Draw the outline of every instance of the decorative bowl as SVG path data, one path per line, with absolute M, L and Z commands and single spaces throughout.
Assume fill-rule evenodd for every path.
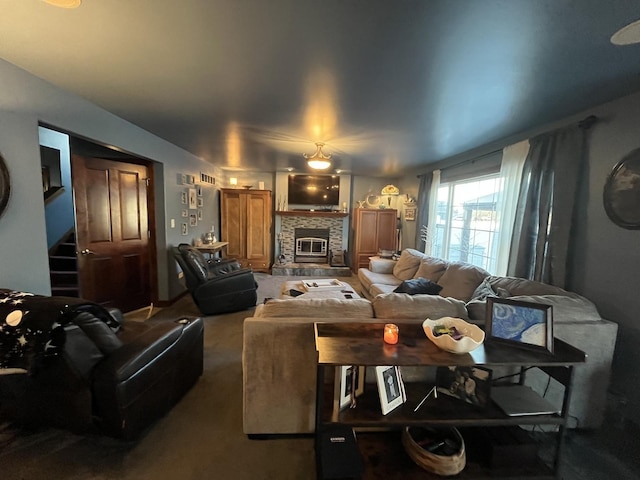
M 250 189 L 254 186 L 250 185 L 244 185 L 243 188 L 248 190 L 249 189 Z
M 437 346 L 441 349 L 451 353 L 458 354 L 468 353 L 474 350 L 484 342 L 485 336 L 485 332 L 477 326 L 469 323 L 459 318 L 451 317 L 444 317 L 437 319 L 426 319 L 423 323 L 423 329 L 427 337 Z M 456 341 L 450 334 L 443 334 L 436 336 L 433 332 L 433 328 L 440 325 L 447 327 L 454 327 L 464 336 Z

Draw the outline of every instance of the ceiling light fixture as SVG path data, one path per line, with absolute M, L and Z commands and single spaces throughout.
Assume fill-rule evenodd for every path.
M 331 159 L 331 154 L 326 155 L 322 152 L 322 148 L 324 145 L 324 143 L 319 142 L 316 143 L 317 149 L 313 155 L 303 154 L 303 156 L 307 159 L 307 163 L 310 168 L 317 170 L 325 170 L 331 166 L 330 157 Z
M 640 19 L 623 27 L 611 36 L 610 40 L 612 44 L 617 45 L 629 45 L 633 44 L 640 43 Z
M 81 4 L 82 0 L 43 0 L 44 2 L 57 7 L 70 9 L 79 7 Z

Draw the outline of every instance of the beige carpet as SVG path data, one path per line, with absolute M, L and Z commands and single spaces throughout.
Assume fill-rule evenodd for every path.
M 177 406 L 148 430 L 144 436 L 135 442 L 123 442 L 98 435 L 78 435 L 55 429 L 45 429 L 34 432 L 20 430 L 6 425 L 0 429 L 0 477 L 4 479 L 38 480 L 43 479 L 89 480 L 198 479 L 283 479 L 299 480 L 315 478 L 315 464 L 312 439 L 307 437 L 249 440 L 242 432 L 242 382 L 241 359 L 243 319 L 254 314 L 251 310 L 224 315 L 205 317 L 205 341 L 204 374 Z M 156 322 L 172 320 L 180 316 L 201 316 L 188 294 L 170 307 L 162 309 L 147 321 Z M 281 282 L 299 277 L 274 276 L 257 273 L 259 304 L 267 297 L 278 297 Z M 342 278 L 358 291 L 360 287 L 355 277 Z

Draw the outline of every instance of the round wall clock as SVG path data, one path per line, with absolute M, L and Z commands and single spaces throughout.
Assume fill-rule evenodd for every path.
M 6 208 L 9 199 L 10 193 L 10 181 L 9 172 L 2 156 L 0 154 L 0 217 Z
M 612 221 L 621 227 L 629 229 L 640 229 L 640 149 L 636 149 L 628 154 L 615 166 L 607 179 L 604 189 L 603 200 L 606 213 Z

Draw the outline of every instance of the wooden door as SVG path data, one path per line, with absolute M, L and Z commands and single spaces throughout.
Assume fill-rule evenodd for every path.
M 151 286 L 151 253 L 149 240 L 148 197 L 149 168 L 142 165 L 72 155 L 72 167 L 74 196 L 76 212 L 76 226 L 80 291 L 82 297 L 108 307 L 116 307 L 126 312 L 150 305 L 152 299 Z

